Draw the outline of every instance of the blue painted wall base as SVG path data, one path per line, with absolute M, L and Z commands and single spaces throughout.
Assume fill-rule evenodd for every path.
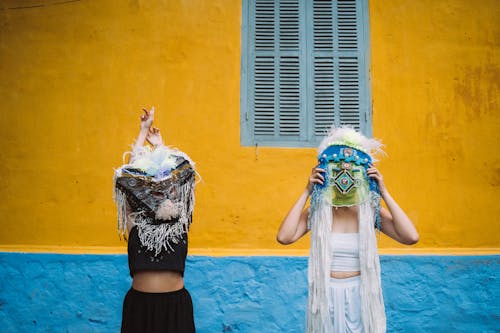
M 123 297 L 131 285 L 126 255 L 79 255 L 0 253 L 0 332 L 119 332 Z M 382 276 L 389 332 L 498 332 L 500 325 L 499 256 L 381 256 Z M 305 331 L 305 312 L 307 300 L 307 257 L 215 257 L 189 256 L 186 269 L 185 283 L 193 298 L 197 333 L 228 332 L 288 333 Z

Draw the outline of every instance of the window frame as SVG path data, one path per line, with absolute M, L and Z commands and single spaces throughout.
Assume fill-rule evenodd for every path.
M 308 35 L 304 39 L 306 44 L 300 51 L 301 56 L 305 56 L 300 62 L 301 71 L 300 75 L 306 75 L 305 86 L 300 89 L 300 104 L 306 104 L 300 112 L 303 116 L 300 121 L 306 124 L 300 126 L 300 140 L 277 135 L 272 140 L 258 140 L 254 134 L 254 118 L 253 101 L 249 99 L 254 94 L 249 91 L 254 88 L 250 80 L 253 60 L 255 56 L 253 53 L 255 41 L 252 36 L 251 21 L 256 18 L 252 18 L 252 6 L 256 0 L 242 0 L 241 74 L 240 117 L 240 145 L 245 146 L 290 147 L 316 147 L 323 137 L 314 135 L 314 122 L 315 112 L 311 106 L 314 102 L 313 97 L 314 83 L 312 83 L 313 74 L 310 70 L 311 66 L 313 49 L 312 32 L 313 28 L 311 8 L 313 1 L 305 0 L 299 0 L 300 8 L 303 12 L 299 14 L 305 16 L 305 25 L 310 27 L 299 32 Z M 357 9 L 358 33 L 358 49 L 357 53 L 359 65 L 359 130 L 369 138 L 372 134 L 372 103 L 371 93 L 370 62 L 369 15 L 368 0 L 355 0 Z M 274 0 L 276 8 L 282 0 Z M 308 72 L 304 73 L 301 69 L 305 66 Z M 340 0 L 331 0 L 335 4 Z M 341 112 L 334 109 L 333 112 Z M 336 117 L 337 122 L 341 121 Z

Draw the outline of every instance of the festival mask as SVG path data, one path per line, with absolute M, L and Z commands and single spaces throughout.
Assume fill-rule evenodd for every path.
M 330 197 L 332 206 L 336 207 L 351 206 L 358 205 L 367 201 L 370 199 L 370 190 L 377 187 L 376 182 L 367 176 L 367 170 L 373 159 L 363 151 L 344 145 L 331 145 L 322 152 L 319 157 L 319 167 L 326 170 L 324 187 L 326 187 L 324 194 Z
M 189 162 L 178 155 L 172 169 L 168 169 L 162 173 L 162 178 L 151 176 L 140 170 L 130 166 L 121 169 L 119 175 L 116 179 L 115 185 L 117 189 L 125 193 L 129 205 L 134 212 L 140 211 L 149 216 L 154 224 L 163 223 L 172 223 L 176 222 L 179 215 L 182 203 L 181 193 L 184 186 L 193 182 L 195 173 Z

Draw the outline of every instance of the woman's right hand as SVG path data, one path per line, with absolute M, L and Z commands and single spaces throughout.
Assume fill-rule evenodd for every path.
M 163 145 L 163 142 L 161 134 L 159 129 L 155 127 L 151 127 L 148 132 L 146 139 L 149 143 L 155 147 Z
M 154 110 L 155 112 L 154 106 L 149 110 L 143 108 L 144 113 L 140 118 L 141 123 L 140 126 L 141 130 L 149 130 L 153 122 L 154 118 Z
M 311 194 L 314 186 L 314 184 L 318 184 L 323 185 L 324 181 L 325 180 L 323 174 L 327 171 L 324 169 L 320 168 L 316 166 L 317 167 L 312 168 L 312 171 L 310 176 L 309 177 L 307 185 L 307 189 L 309 193 L 310 194 Z

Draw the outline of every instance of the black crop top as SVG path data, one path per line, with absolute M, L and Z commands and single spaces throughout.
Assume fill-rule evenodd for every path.
M 168 251 L 164 249 L 155 256 L 155 251 L 148 250 L 140 241 L 137 228 L 135 225 L 129 233 L 128 246 L 128 259 L 130 274 L 133 278 L 134 272 L 145 270 L 170 270 L 180 272 L 182 276 L 184 275 L 185 263 L 188 247 L 188 237 L 187 233 L 183 234 L 181 240 L 176 244 L 171 243 L 172 250 Z

